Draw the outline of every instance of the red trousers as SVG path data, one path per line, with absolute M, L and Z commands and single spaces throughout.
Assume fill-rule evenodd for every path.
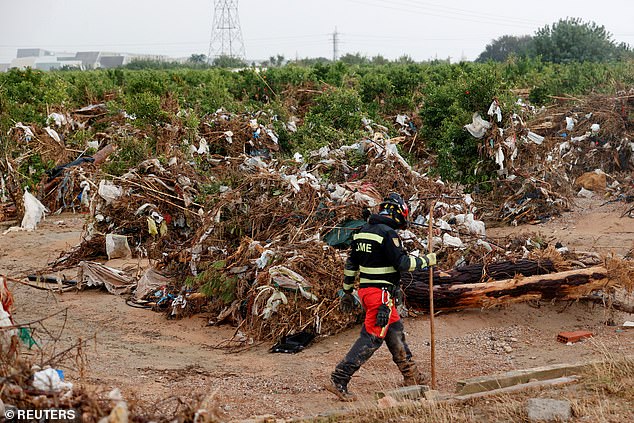
M 382 339 L 386 336 L 389 325 L 400 320 L 400 317 L 393 300 L 386 291 L 376 287 L 369 287 L 365 288 L 359 288 L 358 293 L 362 305 L 365 310 L 365 316 L 364 325 L 367 332 Z M 391 311 L 388 325 L 382 328 L 376 325 L 376 317 L 379 308 L 384 302 L 391 306 Z

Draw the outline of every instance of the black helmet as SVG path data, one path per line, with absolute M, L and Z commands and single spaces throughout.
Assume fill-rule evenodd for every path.
M 402 229 L 407 228 L 407 221 L 409 214 L 409 208 L 408 206 L 400 195 L 396 193 L 391 193 L 379 204 L 379 214 L 389 214 L 392 219 L 396 222 L 397 228 Z

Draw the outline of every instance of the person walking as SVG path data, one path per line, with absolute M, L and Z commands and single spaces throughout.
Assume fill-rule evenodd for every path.
M 379 213 L 370 215 L 368 221 L 353 238 L 344 271 L 343 295 L 340 301 L 341 310 L 350 311 L 354 308 L 355 298 L 353 294 L 355 279 L 359 275 L 358 297 L 365 312 L 365 317 L 359 337 L 332 373 L 325 389 L 333 393 L 342 401 L 355 401 L 357 396 L 348 391 L 348 385 L 353 375 L 374 353 L 385 342 L 395 363 L 403 376 L 405 386 L 423 384 L 426 378 L 420 373 L 405 339 L 404 327 L 396 307 L 397 298 L 400 291 L 400 272 L 420 270 L 436 264 L 436 256 L 433 252 L 421 257 L 412 256 L 406 252 L 396 231 L 407 227 L 409 207 L 398 193 L 391 193 L 379 205 Z

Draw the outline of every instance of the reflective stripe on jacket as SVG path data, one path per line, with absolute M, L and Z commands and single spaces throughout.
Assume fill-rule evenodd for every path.
M 353 238 L 349 255 L 345 265 L 344 274 L 344 290 L 348 291 L 352 289 L 354 284 L 356 275 L 359 274 L 360 287 L 386 287 L 398 286 L 400 279 L 400 273 L 404 271 L 412 271 L 423 268 L 425 262 L 420 258 L 408 255 L 404 248 L 398 235 L 391 225 L 395 222 L 387 216 L 374 214 Z

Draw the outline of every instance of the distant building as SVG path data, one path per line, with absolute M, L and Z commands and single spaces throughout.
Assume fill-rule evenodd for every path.
M 37 57 L 48 56 L 52 56 L 55 54 L 51 52 L 43 49 L 35 48 L 29 48 L 27 49 L 18 49 L 17 52 L 17 58 Z
M 29 48 L 27 49 L 18 49 L 16 58 L 4 68 L 0 64 L 0 71 L 5 71 L 9 68 L 18 68 L 20 69 L 31 68 L 45 71 L 70 67 L 83 70 L 102 69 L 108 69 L 123 66 L 135 60 L 146 60 L 167 61 L 168 57 L 160 55 L 149 55 L 94 51 L 88 51 L 72 53 L 65 52 L 61 53 L 57 53 L 42 49 L 36 48 Z

